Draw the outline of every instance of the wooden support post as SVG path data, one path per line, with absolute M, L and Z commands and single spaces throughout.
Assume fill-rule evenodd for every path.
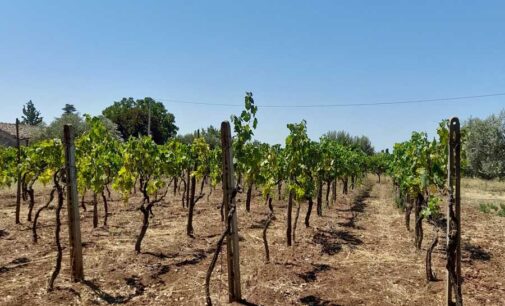
M 226 237 L 228 276 L 229 298 L 230 302 L 241 300 L 240 263 L 239 254 L 239 245 L 237 221 L 237 215 L 235 209 L 231 219 L 230 232 Z M 225 216 L 228 216 L 230 209 L 236 205 L 235 199 L 236 187 L 234 176 L 231 142 L 231 131 L 229 121 L 224 121 L 221 125 L 221 138 L 223 162 L 223 180 L 222 184 L 223 190 L 223 200 L 225 212 Z
M 462 305 L 462 299 L 461 286 L 462 282 L 461 273 L 461 234 L 460 189 L 460 154 L 461 150 L 460 129 L 459 119 L 454 117 L 449 120 L 449 137 L 448 160 L 448 182 L 449 200 L 447 212 L 447 266 L 446 295 L 446 305 Z M 453 301 L 453 293 L 455 296 L 455 301 Z
M 460 190 L 461 176 L 461 142 L 460 127 L 460 123 L 458 118 L 453 118 L 450 122 L 454 122 L 453 127 L 454 127 L 455 139 L 454 156 L 455 154 L 455 198 L 457 225 L 457 245 L 456 270 L 458 281 L 459 291 L 461 291 L 462 277 L 461 272 L 461 194 Z
M 15 222 L 16 224 L 20 224 L 20 215 L 21 195 L 21 172 L 19 168 L 21 161 L 20 141 L 19 128 L 19 119 L 16 118 L 16 137 L 17 159 L 17 188 L 16 201 Z
M 73 129 L 71 125 L 64 125 L 64 132 L 65 158 L 66 185 L 69 234 L 71 270 L 71 277 L 74 282 L 76 282 L 84 280 L 81 236 L 80 227 L 80 220 L 77 189 L 77 181 L 75 161 L 75 150 Z

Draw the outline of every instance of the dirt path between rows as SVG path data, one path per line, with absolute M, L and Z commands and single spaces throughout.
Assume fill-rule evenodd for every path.
M 439 281 L 426 282 L 425 261 L 426 250 L 435 235 L 434 227 L 424 221 L 424 238 L 421 251 L 415 251 L 413 230 L 407 231 L 402 213 L 395 207 L 391 183 L 373 184 L 371 192 L 355 202 L 353 210 L 358 212 L 353 226 L 348 228 L 348 233 L 361 242 L 349 247 L 346 252 L 337 258 L 329 258 L 328 263 L 335 269 L 335 273 L 328 279 L 321 278 L 322 287 L 321 302 L 312 305 L 385 305 L 443 305 L 445 293 L 445 233 L 443 229 L 439 232 L 439 243 L 433 254 L 433 269 Z M 463 202 L 462 271 L 464 282 L 463 286 L 464 300 L 467 305 L 505 305 L 505 288 L 503 281 L 505 270 L 503 219 L 481 214 L 477 209 Z M 443 212 L 446 205 L 442 205 Z M 410 222 L 413 224 L 413 215 Z
M 411 234 L 406 229 L 402 222 L 402 216 L 391 201 L 391 191 L 385 183 L 372 185 L 368 181 L 361 191 L 352 199 L 352 206 L 341 203 L 336 207 L 332 217 L 335 221 L 318 230 L 321 235 L 334 237 L 336 242 L 340 242 L 341 249 L 334 255 L 323 254 L 321 260 L 329 266 L 326 273 L 317 273 L 317 283 L 307 287 L 306 293 L 309 298 L 300 301 L 308 305 L 437 305 L 441 300 L 442 282 L 426 284 L 424 270 L 424 252 L 416 252 Z M 437 266 L 435 271 L 440 273 L 444 272 Z

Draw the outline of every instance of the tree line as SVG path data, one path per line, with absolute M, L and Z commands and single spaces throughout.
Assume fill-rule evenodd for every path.
M 151 98 L 147 97 L 143 99 L 123 98 L 104 109 L 99 117 L 103 124 L 119 138 L 125 140 L 132 136 L 136 137 L 150 134 L 147 132 L 149 112 L 151 116 L 151 135 L 157 144 L 167 143 L 168 139 L 176 137 L 185 144 L 190 144 L 199 133 L 212 148 L 219 144 L 219 130 L 211 125 L 205 129 L 181 135 L 176 134 L 179 129 L 175 124 L 175 116 L 167 110 L 162 103 Z M 486 179 L 505 179 L 505 110 L 497 114 L 493 114 L 484 119 L 476 118 L 470 118 L 463 123 L 462 129 L 465 135 L 464 148 L 465 154 L 463 162 L 464 175 Z M 23 107 L 22 124 L 41 126 L 39 134 L 35 135 L 35 140 L 61 137 L 63 124 L 72 124 L 75 128 L 78 136 L 88 129 L 84 117 L 80 115 L 72 104 L 66 104 L 61 115 L 48 124 L 44 122 L 40 112 L 30 99 Z M 374 149 L 369 139 L 365 136 L 351 136 L 345 131 L 329 131 L 325 136 L 347 146 L 356 146 L 369 155 L 374 154 Z
M 135 137 L 151 135 L 154 141 L 159 144 L 165 143 L 169 139 L 175 137 L 179 128 L 175 124 L 175 116 L 166 109 L 164 104 L 151 98 L 147 97 L 143 99 L 124 98 L 105 108 L 99 117 L 108 130 L 112 132 L 114 136 L 120 139 L 126 140 L 130 137 Z M 86 123 L 85 118 L 79 113 L 74 105 L 70 104 L 66 104 L 62 109 L 62 114 L 49 123 L 44 122 L 40 112 L 30 99 L 23 107 L 22 111 L 23 113 L 21 123 L 40 127 L 39 132 L 34 135 L 32 141 L 36 141 L 44 139 L 61 138 L 64 124 L 69 124 L 73 125 L 75 132 L 78 137 L 91 128 Z M 148 132 L 148 125 L 150 129 Z

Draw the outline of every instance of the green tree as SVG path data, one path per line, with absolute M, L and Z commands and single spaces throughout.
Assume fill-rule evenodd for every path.
M 353 137 L 353 147 L 356 149 L 361 149 L 365 154 L 369 156 L 374 154 L 375 150 L 371 143 L 370 139 L 366 136 L 362 135 L 364 136 L 357 136 Z
M 65 113 L 59 117 L 54 119 L 44 130 L 39 138 L 46 139 L 52 139 L 57 138 L 62 139 L 63 135 L 63 128 L 65 124 L 71 124 L 74 128 L 75 135 L 81 135 L 85 130 L 85 124 L 83 118 L 79 114 L 73 113 Z
M 352 137 L 348 132 L 342 130 L 340 131 L 329 131 L 325 134 L 322 136 L 326 139 L 335 141 L 339 144 L 345 146 L 351 146 L 353 142 Z
M 351 147 L 354 149 L 361 149 L 365 154 L 370 155 L 374 154 L 374 148 L 371 143 L 370 139 L 366 136 L 352 136 L 347 132 L 342 130 L 340 131 L 330 131 L 323 135 L 327 139 L 336 141 L 339 144 L 347 147 Z
M 144 135 L 148 135 L 148 131 L 149 111 L 151 114 L 151 134 L 154 141 L 158 144 L 162 144 L 177 134 L 178 128 L 175 124 L 175 119 L 174 115 L 168 112 L 163 104 L 151 98 L 147 97 L 143 99 L 124 98 L 120 101 L 116 101 L 110 106 L 103 110 L 102 114 L 116 124 L 124 139 L 131 137 L 136 137 Z
M 192 133 L 188 133 L 183 135 L 178 135 L 177 138 L 182 142 L 188 145 L 190 145 L 197 136 L 198 131 L 200 133 L 200 137 L 203 137 L 208 145 L 209 145 L 211 149 L 220 146 L 221 141 L 220 138 L 220 130 L 212 125 L 211 125 L 205 129 L 201 129 Z
M 57 138 L 62 139 L 63 135 L 63 128 L 65 124 L 69 124 L 73 126 L 75 135 L 79 136 L 88 131 L 93 127 L 82 118 L 78 113 L 63 113 L 60 117 L 56 118 L 46 127 L 42 130 L 40 134 L 35 136 L 34 139 L 35 141 L 43 139 L 52 139 Z M 121 137 L 116 124 L 111 121 L 103 116 L 97 116 L 97 117 L 105 127 L 108 132 L 114 135 L 115 138 L 120 139 Z
M 64 112 L 64 114 L 76 114 L 77 111 L 74 105 L 72 104 L 65 104 L 65 105 L 62 109 Z
M 466 169 L 468 174 L 487 179 L 498 178 L 505 179 L 505 110 L 498 115 L 492 115 L 485 119 L 470 118 L 465 124 L 464 129 L 466 136 L 464 150 L 466 154 L 468 164 Z
M 37 110 L 34 105 L 32 101 L 31 100 L 27 102 L 25 106 L 23 106 L 23 110 L 22 123 L 25 124 L 32 125 L 34 126 L 39 124 L 43 122 L 43 117 L 40 116 L 40 111 Z
M 61 116 L 56 118 L 46 127 L 37 135 L 34 138 L 35 141 L 42 139 L 53 139 L 57 138 L 62 139 L 63 135 L 63 129 L 64 125 L 69 124 L 73 126 L 75 135 L 78 136 L 82 134 L 85 130 L 85 124 L 83 118 L 76 111 L 75 107 L 70 104 L 65 104 L 65 107 L 62 108 L 63 112 Z

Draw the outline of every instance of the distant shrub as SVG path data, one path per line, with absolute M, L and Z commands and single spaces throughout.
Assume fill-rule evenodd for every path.
M 500 208 L 502 209 L 498 212 L 498 216 L 503 217 L 505 217 L 505 204 L 500 203 Z
M 501 217 L 505 217 L 505 204 L 499 203 L 500 207 L 493 203 L 480 203 L 479 206 L 479 210 L 483 213 L 489 214 L 490 213 L 495 213 L 499 216 Z
M 498 114 L 494 114 L 484 119 L 470 118 L 464 125 L 464 129 L 466 137 L 464 145 L 464 152 L 466 156 L 465 170 L 466 174 L 486 179 L 492 179 L 494 178 L 505 179 L 505 110 Z

